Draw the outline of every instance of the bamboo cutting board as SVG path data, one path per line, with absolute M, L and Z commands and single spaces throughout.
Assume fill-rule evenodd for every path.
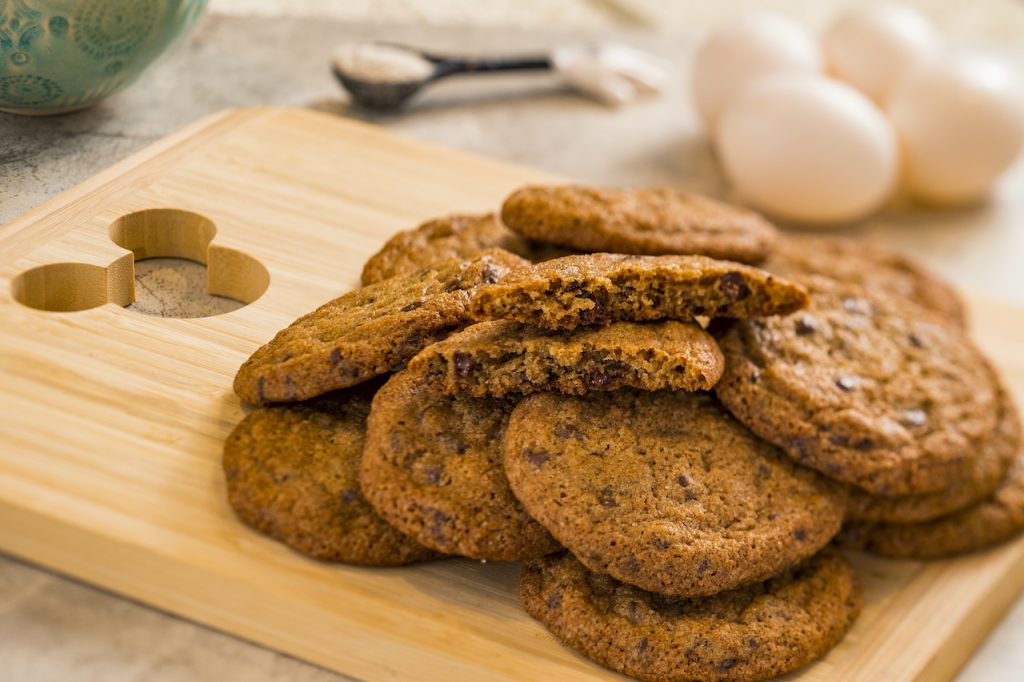
M 522 182 L 551 179 L 534 172 L 399 138 L 373 127 L 301 110 L 248 109 L 222 113 L 189 127 L 0 229 L 0 549 L 117 592 L 351 676 L 369 680 L 551 680 L 618 679 L 559 645 L 516 604 L 517 565 L 453 560 L 399 569 L 360 569 L 309 561 L 241 526 L 226 505 L 219 463 L 222 442 L 244 411 L 230 390 L 234 371 L 249 354 L 294 318 L 355 285 L 363 262 L 391 233 L 439 213 L 496 209 L 504 195 Z M 931 680 L 951 678 L 1024 586 L 1024 539 L 981 554 L 937 563 L 894 562 L 856 556 L 868 595 L 865 612 L 845 641 L 822 661 L 791 677 L 803 680 Z M 122 308 L 133 299 L 133 257 L 184 256 L 209 263 L 210 289 L 250 303 L 221 316 L 195 319 L 153 318 Z M 976 337 L 1003 369 L 1018 396 L 1024 396 L 1024 311 L 984 301 L 971 302 Z

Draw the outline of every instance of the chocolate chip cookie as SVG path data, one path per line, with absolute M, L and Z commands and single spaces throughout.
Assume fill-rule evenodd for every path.
M 361 472 L 364 494 L 380 514 L 394 526 L 437 551 L 479 559 L 512 560 L 538 557 L 560 547 L 546 530 L 531 519 L 509 489 L 502 465 L 501 440 L 513 403 L 495 398 L 447 397 L 434 392 L 421 374 L 407 369 L 395 374 L 374 398 Z
M 957 481 L 950 487 L 931 494 L 886 496 L 872 495 L 858 488 L 851 488 L 847 511 L 847 519 L 892 523 L 918 523 L 948 515 L 972 505 L 988 497 L 1003 479 L 1009 466 L 1021 448 L 1021 425 L 1016 405 L 1006 391 L 999 385 L 999 411 L 997 425 L 993 437 L 979 448 L 969 475 Z
M 479 323 L 425 349 L 410 361 L 409 368 L 422 372 L 446 394 L 489 395 L 494 396 L 550 390 L 577 395 L 593 390 L 608 391 L 624 387 L 646 389 L 708 390 L 718 381 L 723 367 L 722 355 L 714 339 L 698 326 L 671 320 L 645 323 L 619 322 L 603 327 L 586 327 L 565 331 L 549 331 L 506 320 Z
M 726 407 L 755 433 L 785 450 L 791 457 L 832 477 L 884 496 L 938 492 L 971 475 L 977 449 L 993 436 L 998 410 L 997 388 L 984 358 L 958 326 L 913 304 L 874 291 L 820 277 L 799 279 L 811 290 L 810 308 L 790 316 L 738 321 L 719 342 L 726 357 L 726 370 L 715 390 Z
M 726 317 L 739 318 L 790 313 L 807 305 L 807 295 L 802 287 L 749 266 L 697 256 L 640 256 L 600 253 L 559 258 L 515 271 L 499 283 L 481 287 L 472 301 L 472 314 L 479 319 L 509 319 L 549 329 L 569 329 L 584 325 L 607 324 L 614 321 L 646 321 L 664 319 L 687 321 L 702 317 Z
M 912 301 L 942 315 L 961 327 L 965 326 L 966 315 L 962 301 L 952 286 L 908 257 L 865 242 L 827 236 L 795 235 L 781 235 L 770 255 L 761 267 L 782 276 L 821 275 L 843 282 L 853 283 L 894 297 Z
M 362 274 L 362 284 L 366 286 L 394 276 L 407 274 L 444 260 L 455 258 L 468 259 L 489 248 L 499 248 L 524 257 L 530 253 L 530 246 L 526 239 L 505 227 L 494 213 L 478 215 L 455 214 L 428 221 L 413 229 L 400 232 L 394 236 L 375 254 L 365 263 Z
M 530 238 L 588 252 L 611 252 L 654 255 L 671 254 L 697 254 L 744 262 L 758 262 L 767 255 L 776 237 L 776 230 L 768 221 L 751 211 L 721 203 L 700 195 L 666 188 L 615 189 L 568 185 L 564 186 L 527 186 L 509 196 L 502 208 L 502 220 L 512 229 Z
M 991 495 L 983 501 L 951 515 L 923 523 L 901 524 L 877 524 L 852 522 L 844 528 L 840 538 L 843 545 L 864 550 L 891 558 L 935 559 L 975 551 L 1001 542 L 1020 533 L 1024 528 L 1024 451 L 1019 451 L 1005 478 Z
M 492 249 L 468 261 L 453 259 L 403 276 L 395 277 L 341 296 L 295 321 L 252 355 L 239 369 L 234 382 L 234 390 L 244 401 L 255 404 L 304 400 L 337 389 L 354 385 L 392 370 L 404 363 L 423 348 L 467 324 L 469 303 L 479 286 L 497 282 L 511 270 L 529 262 L 499 249 Z
M 505 468 L 511 488 L 530 514 L 590 569 L 653 592 L 677 596 L 704 596 L 765 579 L 817 552 L 841 527 L 846 493 L 840 485 L 794 463 L 738 423 L 707 393 L 622 391 L 571 397 L 548 393 L 528 396 L 513 411 L 504 440 Z
M 353 390 L 349 392 L 338 392 L 306 403 L 258 408 L 239 423 L 226 441 L 223 456 L 229 503 L 242 521 L 298 551 L 318 559 L 377 566 L 401 565 L 439 556 L 387 524 L 364 499 L 359 484 L 359 469 L 371 400 L 369 391 Z
M 826 549 L 803 563 L 767 581 L 704 598 L 691 599 L 664 597 L 589 571 L 568 552 L 524 563 L 519 590 L 520 598 L 528 613 L 551 630 L 559 639 L 601 665 L 637 679 L 653 682 L 726 682 L 762 680 L 804 667 L 836 645 L 857 617 L 863 602 L 860 582 L 851 564 L 838 551 Z

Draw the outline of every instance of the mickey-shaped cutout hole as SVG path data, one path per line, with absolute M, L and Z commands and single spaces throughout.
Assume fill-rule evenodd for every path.
M 261 263 L 247 254 L 212 243 L 217 230 L 213 222 L 200 214 L 177 209 L 150 209 L 125 215 L 113 222 L 109 232 L 112 242 L 132 252 L 104 267 L 81 263 L 55 263 L 37 267 L 20 274 L 12 283 L 13 297 L 21 303 L 35 309 L 63 312 L 84 310 L 111 303 L 139 312 L 167 317 L 202 317 L 227 312 L 254 301 L 265 292 L 269 284 L 269 273 Z M 205 269 L 206 284 L 202 292 L 201 278 Z

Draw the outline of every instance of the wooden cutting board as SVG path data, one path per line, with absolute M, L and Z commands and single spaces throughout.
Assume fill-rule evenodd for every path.
M 374 127 L 302 110 L 247 109 L 221 113 L 185 129 L 0 229 L 0 550 L 359 679 L 570 680 L 617 678 L 560 645 L 516 603 L 517 565 L 453 560 L 400 569 L 360 569 L 309 561 L 243 527 L 227 507 L 219 461 L 222 442 L 244 411 L 230 390 L 234 371 L 253 350 L 302 313 L 355 286 L 363 262 L 391 233 L 443 212 L 496 209 L 504 195 L 522 182 L 549 179 L 541 174 L 394 136 Z M 856 556 L 866 586 L 867 608 L 851 633 L 827 658 L 791 677 L 803 680 L 934 680 L 951 678 L 1024 586 L 1023 539 L 984 553 L 941 563 L 894 562 Z M 133 257 L 178 255 L 209 262 L 211 289 L 251 303 L 226 315 L 196 319 L 153 318 L 123 308 L 133 297 Z M 975 299 L 970 306 L 976 336 L 1006 373 L 1016 393 L 1024 397 L 1024 310 Z

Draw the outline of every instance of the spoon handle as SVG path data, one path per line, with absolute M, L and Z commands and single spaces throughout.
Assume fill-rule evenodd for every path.
M 472 58 L 454 58 L 425 55 L 436 64 L 437 78 L 460 73 L 538 70 L 550 70 L 554 67 L 551 60 L 547 55 L 526 57 L 494 57 Z

